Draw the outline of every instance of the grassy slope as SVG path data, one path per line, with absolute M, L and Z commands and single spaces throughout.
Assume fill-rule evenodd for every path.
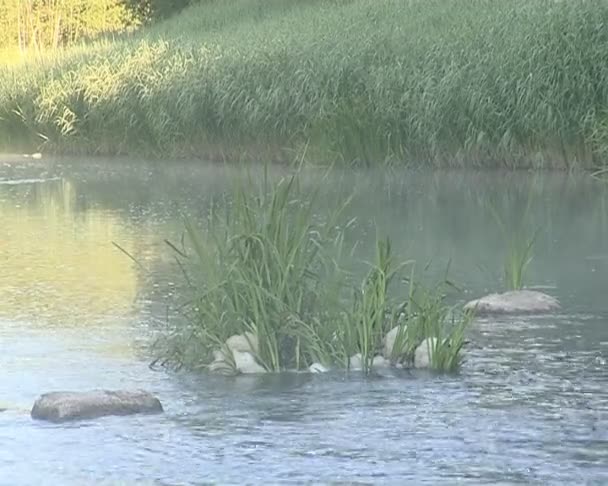
M 466 0 L 220 0 L 208 1 L 131 38 L 79 47 L 34 66 L 0 69 L 0 146 L 31 145 L 44 135 L 48 151 L 110 154 L 144 152 L 164 156 L 236 157 L 247 153 L 252 157 L 292 158 L 305 147 L 310 158 L 374 161 L 393 160 L 449 165 L 563 166 L 601 164 L 608 147 L 608 4 L 605 0 L 569 1 L 539 0 Z

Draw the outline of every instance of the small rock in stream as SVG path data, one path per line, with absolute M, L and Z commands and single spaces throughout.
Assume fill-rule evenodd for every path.
M 505 292 L 501 294 L 491 294 L 476 300 L 471 301 L 464 306 L 464 310 L 472 310 L 478 315 L 496 315 L 523 314 L 544 313 L 560 309 L 560 305 L 557 299 L 541 292 L 528 290 L 518 290 Z
M 31 411 L 32 418 L 47 421 L 58 422 L 96 418 L 109 415 L 121 415 L 163 413 L 163 408 L 159 399 L 144 390 L 135 390 L 131 391 L 123 390 L 92 390 L 94 391 L 76 392 L 65 391 L 45 393 L 37 399 Z

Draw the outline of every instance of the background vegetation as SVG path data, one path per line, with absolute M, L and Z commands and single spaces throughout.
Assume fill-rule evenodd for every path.
M 5 51 L 16 50 L 22 55 L 73 44 L 78 41 L 93 38 L 100 34 L 121 32 L 132 28 L 144 22 L 166 17 L 190 4 L 192 0 L 17 0 L 2 0 L 0 11 L 0 45 Z
M 562 167 L 603 165 L 608 148 L 608 6 L 605 0 L 568 1 L 474 0 L 463 2 L 437 0 L 210 0 L 130 36 L 97 41 L 48 54 L 36 64 L 0 69 L 0 146 L 89 154 L 135 154 L 221 158 L 293 159 L 295 153 L 304 153 L 314 161 L 411 162 L 457 166 Z

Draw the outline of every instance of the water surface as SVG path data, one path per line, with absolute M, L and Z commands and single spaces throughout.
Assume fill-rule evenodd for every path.
M 608 188 L 582 175 L 485 172 L 348 172 L 326 179 L 322 186 L 320 212 L 353 188 L 355 196 L 348 215 L 358 218 L 349 238 L 363 258 L 371 255 L 374 234 L 389 234 L 399 255 L 429 265 L 428 276 L 439 276 L 450 263 L 450 276 L 467 291 L 452 298 L 463 300 L 502 288 L 501 264 L 506 242 L 488 208 L 493 207 L 510 225 L 522 219 L 528 202 L 527 227 L 541 230 L 527 282 L 560 298 L 564 309 L 556 316 L 479 321 L 473 326 L 466 364 L 456 377 L 402 372 L 371 379 L 336 374 L 221 378 L 149 370 L 146 343 L 162 323 L 176 283 L 164 238 L 179 240 L 182 213 L 204 219 L 210 199 L 226 190 L 229 176 L 223 167 L 175 163 L 159 166 L 139 161 L 69 160 L 0 164 L 0 405 L 8 408 L 0 417 L 0 484 L 200 484 L 206 481 L 239 484 L 339 481 L 386 484 L 464 482 L 475 484 L 605 484 L 608 474 Z M 40 392 L 63 389 L 82 390 L 99 387 L 147 389 L 159 395 L 167 411 L 163 416 L 113 417 L 67 425 L 50 425 L 32 421 L 27 412 Z M 138 259 L 139 267 L 112 245 L 114 241 Z

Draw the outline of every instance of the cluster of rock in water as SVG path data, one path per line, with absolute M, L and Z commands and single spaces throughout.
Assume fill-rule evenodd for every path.
M 83 392 L 53 392 L 42 395 L 35 403 L 31 413 L 32 418 L 56 422 L 81 419 L 90 419 L 108 415 L 126 415 L 138 413 L 161 413 L 163 408 L 158 398 L 143 390 L 127 391 L 94 390 Z M 465 305 L 465 310 L 475 310 L 477 316 L 546 313 L 559 309 L 559 303 L 555 298 L 536 291 L 523 290 L 490 295 L 470 302 Z M 253 333 L 231 336 L 226 342 L 223 350 L 216 350 L 213 363 L 209 366 L 211 371 L 223 373 L 263 373 L 267 371 L 254 359 L 259 350 L 257 337 Z M 374 357 L 373 366 L 377 368 L 391 366 L 391 359 L 399 330 L 398 326 L 385 335 L 382 353 Z M 430 366 L 432 349 L 435 349 L 435 338 L 427 338 L 416 348 L 413 364 L 417 368 L 426 368 Z M 361 354 L 350 357 L 350 369 L 361 369 Z M 319 363 L 313 363 L 308 370 L 314 373 L 328 371 L 326 367 Z
M 214 352 L 214 360 L 209 366 L 209 371 L 224 374 L 232 374 L 236 372 L 244 374 L 257 374 L 266 372 L 265 368 L 258 363 L 255 357 L 259 352 L 259 344 L 257 336 L 249 331 L 239 335 L 234 335 L 227 339 L 223 348 Z M 400 327 L 394 327 L 385 337 L 383 341 L 383 352 L 373 358 L 373 368 L 391 367 L 391 358 Z M 417 368 L 428 368 L 431 360 L 430 351 L 435 345 L 435 338 L 427 338 L 416 348 L 413 366 Z M 362 355 L 358 353 L 349 358 L 349 370 L 362 370 Z M 314 373 L 326 372 L 330 370 L 321 363 L 314 363 L 309 366 L 308 371 Z M 396 363 L 396 367 L 402 367 L 402 363 Z
M 469 302 L 464 306 L 464 310 L 473 310 L 477 316 L 545 313 L 559 309 L 559 303 L 555 298 L 540 292 L 527 290 L 505 292 L 501 294 L 492 294 Z M 246 374 L 256 374 L 266 372 L 265 368 L 258 363 L 255 357 L 259 351 L 259 343 L 256 335 L 250 332 L 239 335 L 235 335 L 227 339 L 223 348 L 214 352 L 214 359 L 209 367 L 210 371 L 225 374 L 241 373 Z M 401 362 L 392 363 L 394 345 L 400 328 L 396 327 L 387 333 L 383 341 L 383 352 L 373 358 L 373 368 L 380 368 L 392 366 L 403 367 Z M 432 350 L 436 348 L 436 338 L 430 337 L 421 342 L 415 350 L 412 368 L 427 368 L 431 365 Z M 349 370 L 360 370 L 362 366 L 362 358 L 360 353 L 350 357 Z M 316 373 L 329 371 L 327 367 L 320 363 L 313 363 L 307 370 Z

